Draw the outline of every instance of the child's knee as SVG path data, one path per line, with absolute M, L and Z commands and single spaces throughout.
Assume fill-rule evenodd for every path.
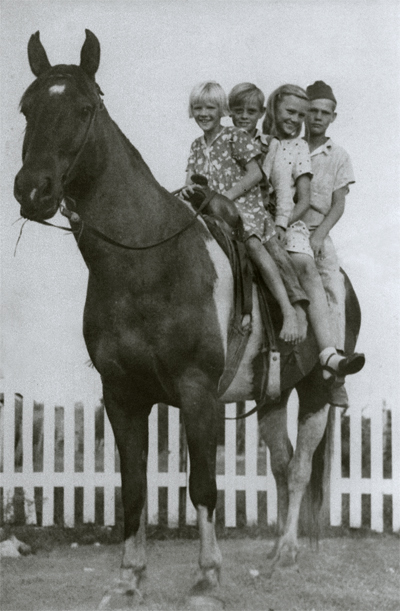
M 295 258 L 296 269 L 299 277 L 311 281 L 316 279 L 320 280 L 319 274 L 317 269 L 313 258 L 307 255 L 302 255 Z

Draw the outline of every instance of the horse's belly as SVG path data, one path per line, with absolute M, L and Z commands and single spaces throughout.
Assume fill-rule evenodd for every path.
M 252 323 L 252 330 L 243 357 L 236 374 L 232 382 L 225 393 L 219 398 L 223 403 L 227 403 L 255 399 L 255 381 L 254 360 L 260 352 L 262 345 L 262 331 L 260 311 L 257 290 L 253 283 L 253 300 Z

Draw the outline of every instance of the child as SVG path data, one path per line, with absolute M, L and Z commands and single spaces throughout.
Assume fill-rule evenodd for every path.
M 291 191 L 291 197 L 277 197 L 276 215 L 278 239 L 286 242 L 286 248 L 290 253 L 302 285 L 310 300 L 308 312 L 320 352 L 319 356 L 324 378 L 331 381 L 360 371 L 364 365 L 365 359 L 364 355 L 356 353 L 348 357 L 340 356 L 336 350 L 330 325 L 328 304 L 322 282 L 315 263 L 313 250 L 310 244 L 310 232 L 303 219 L 310 208 L 310 190 L 312 171 L 308 145 L 299 135 L 309 107 L 308 97 L 304 90 L 294 85 L 283 85 L 273 92 L 268 98 L 265 118 L 263 124 L 263 132 L 277 139 L 279 145 L 273 155 L 280 155 L 287 168 L 286 179 Z M 268 152 L 263 167 L 274 188 L 277 189 L 277 178 L 273 172 L 274 164 Z
M 287 342 L 295 343 L 299 342 L 299 334 L 296 313 L 290 303 L 277 267 L 263 246 L 274 231 L 264 208 L 259 185 L 262 175 L 257 160 L 260 154 L 259 148 L 245 132 L 234 127 L 224 127 L 221 123 L 221 118 L 229 112 L 225 93 L 220 85 L 214 82 L 206 82 L 195 86 L 190 95 L 189 106 L 189 116 L 194 118 L 204 134 L 192 143 L 187 168 L 187 185 L 191 185 L 191 175 L 202 174 L 207 178 L 210 188 L 224 195 L 235 202 L 243 222 L 246 247 L 252 260 L 258 268 L 265 282 L 279 303 L 283 316 L 283 323 L 280 338 Z
M 334 339 L 338 350 L 344 351 L 345 333 L 345 294 L 344 281 L 335 249 L 329 233 L 342 216 L 345 208 L 345 198 L 349 190 L 349 185 L 355 182 L 351 161 L 346 151 L 334 143 L 326 134 L 328 127 L 336 118 L 336 99 L 330 86 L 321 81 L 316 81 L 313 85 L 309 86 L 306 91 L 310 104 L 305 122 L 306 128 L 305 138 L 309 146 L 313 176 L 311 184 L 311 206 L 305 214 L 303 219 L 311 233 L 310 243 L 328 300 Z M 340 397 L 340 406 L 348 407 L 347 393 L 343 387 L 341 395 L 336 396 L 336 405 Z
M 262 165 L 270 145 L 268 137 L 257 129 L 257 124 L 266 111 L 264 106 L 265 98 L 263 92 L 255 85 L 251 83 L 241 83 L 233 87 L 228 97 L 230 115 L 234 126 L 243 129 L 251 136 L 252 140 L 260 145 L 261 151 L 261 157 L 260 161 Z M 291 303 L 297 312 L 301 342 L 306 338 L 307 330 L 307 320 L 304 308 L 308 306 L 309 301 L 304 291 L 300 286 L 296 271 L 289 255 L 282 244 L 274 234 L 264 245 L 278 267 Z M 260 184 L 265 208 L 268 206 L 270 183 L 264 174 Z M 287 170 L 279 165 L 279 157 L 275 157 L 275 173 L 284 172 Z M 285 180 L 278 180 L 279 184 L 287 185 Z M 277 141 L 273 141 L 271 147 L 278 145 Z

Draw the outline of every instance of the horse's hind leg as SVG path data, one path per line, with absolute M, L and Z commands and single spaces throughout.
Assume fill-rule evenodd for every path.
M 106 410 L 112 427 L 119 452 L 121 468 L 122 497 L 124 516 L 124 548 L 121 569 L 120 591 L 126 594 L 140 594 L 139 588 L 141 580 L 145 573 L 146 562 L 144 512 L 147 483 L 146 477 L 148 444 L 148 418 L 151 408 L 148 402 L 134 396 L 128 391 L 124 392 L 123 388 L 104 384 L 103 388 Z
M 189 487 L 190 497 L 197 511 L 200 539 L 200 554 L 199 558 L 200 578 L 192 590 L 192 594 L 196 595 L 209 592 L 219 585 L 219 579 L 222 560 L 221 554 L 217 543 L 213 518 L 217 499 L 216 476 L 217 418 L 218 403 L 214 395 L 209 389 L 209 383 L 205 376 L 198 372 L 193 372 L 190 376 L 186 375 L 180 384 L 180 392 L 182 404 L 182 410 L 190 457 L 190 468 Z
M 322 438 L 326 428 L 329 411 L 329 405 L 327 404 L 317 412 L 301 416 L 298 427 L 297 443 L 295 452 L 289 466 L 289 476 L 288 480 L 289 502 L 287 520 L 284 533 L 280 540 L 274 562 L 280 561 L 283 565 L 295 563 L 298 551 L 298 527 L 301 503 L 307 486 L 310 481 L 312 470 L 312 461 L 314 453 Z
M 293 455 L 293 449 L 287 431 L 287 402 L 291 391 L 287 391 L 282 396 L 279 406 L 268 412 L 259 420 L 259 433 L 261 437 L 265 442 L 270 452 L 271 468 L 276 482 L 277 492 L 277 504 L 278 514 L 277 527 L 278 537 L 272 551 L 269 556 L 274 558 L 279 542 L 279 538 L 283 533 L 287 518 L 288 504 L 288 480 L 289 464 Z

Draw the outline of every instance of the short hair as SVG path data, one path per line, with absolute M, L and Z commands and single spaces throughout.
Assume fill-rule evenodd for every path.
M 257 103 L 262 111 L 264 111 L 265 97 L 262 91 L 255 85 L 251 83 L 245 82 L 234 86 L 230 92 L 228 97 L 228 101 L 230 110 L 237 106 L 244 104 L 247 100 L 256 100 Z
M 221 85 L 214 81 L 209 81 L 200 83 L 193 88 L 190 94 L 189 101 L 189 117 L 193 118 L 193 106 L 200 102 L 209 101 L 216 104 L 220 112 L 221 116 L 225 116 L 229 114 L 228 102 L 226 94 Z
M 275 136 L 278 136 L 278 131 L 276 125 L 276 113 L 279 102 L 281 102 L 285 96 L 292 95 L 308 101 L 308 97 L 305 90 L 296 85 L 286 84 L 279 87 L 270 94 L 267 101 L 265 117 L 262 126 L 263 133 Z M 295 137 L 299 136 L 301 129 L 300 125 L 295 135 Z

